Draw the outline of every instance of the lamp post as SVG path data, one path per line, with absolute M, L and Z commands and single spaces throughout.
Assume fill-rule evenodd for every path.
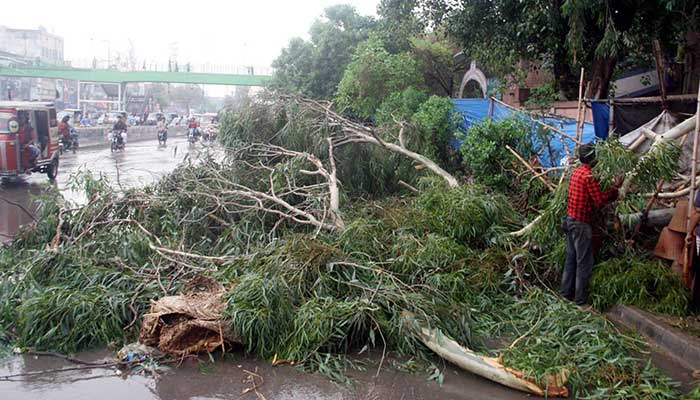
M 111 67 L 111 41 L 107 40 L 101 40 L 100 44 L 101 43 L 107 43 L 107 69 L 110 69 Z

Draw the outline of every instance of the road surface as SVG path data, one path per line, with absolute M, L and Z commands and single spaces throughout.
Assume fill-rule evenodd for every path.
M 81 195 L 70 191 L 67 186 L 71 175 L 80 170 L 87 170 L 96 176 L 102 174 L 114 183 L 119 182 L 124 188 L 156 182 L 162 176 L 171 171 L 186 157 L 196 158 L 209 148 L 198 143 L 193 147 L 189 146 L 185 138 L 177 137 L 168 140 L 167 148 L 159 148 L 156 140 L 129 142 L 124 152 L 111 153 L 108 146 L 92 147 L 79 149 L 77 153 L 67 153 L 61 156 L 58 176 L 55 182 L 50 182 L 45 174 L 34 174 L 20 178 L 15 181 L 5 181 L 0 187 L 0 239 L 9 240 L 21 225 L 32 223 L 33 217 L 29 214 L 35 211 L 35 202 L 31 199 L 45 190 L 47 185 L 56 185 L 66 198 L 76 201 L 81 201 Z
M 322 400 L 435 400 L 510 400 L 533 398 L 526 395 L 448 366 L 443 366 L 444 382 L 442 386 L 426 379 L 426 375 L 412 374 L 397 371 L 393 366 L 395 360 L 387 359 L 380 373 L 376 378 L 376 358 L 367 363 L 365 371 L 348 371 L 355 383 L 350 387 L 337 384 L 318 374 L 304 373 L 289 365 L 272 366 L 269 362 L 252 359 L 239 353 L 229 353 L 224 361 L 217 359 L 213 364 L 206 356 L 197 360 L 187 359 L 178 367 L 173 367 L 161 372 L 159 379 L 138 374 L 128 375 L 113 369 L 82 369 L 59 373 L 41 373 L 48 370 L 76 366 L 54 358 L 24 356 L 0 361 L 0 377 L 12 374 L 30 374 L 0 381 L 0 398 L 16 400 L 80 400 L 87 399 L 172 400 L 234 399 L 241 400 Z M 79 353 L 80 358 L 93 361 L 110 359 L 110 352 Z

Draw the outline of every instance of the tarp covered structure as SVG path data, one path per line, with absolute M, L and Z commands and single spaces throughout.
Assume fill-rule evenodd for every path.
M 597 137 L 607 137 L 610 126 L 610 115 L 612 111 L 612 128 L 617 135 L 625 135 L 637 129 L 641 126 L 645 126 L 665 111 L 669 111 L 677 115 L 683 115 L 688 116 L 692 115 L 695 111 L 696 104 L 694 99 L 683 98 L 678 99 L 685 96 L 672 96 L 666 100 L 665 105 L 661 100 L 641 102 L 641 99 L 629 98 L 620 98 L 600 100 L 591 100 L 591 106 Z
M 576 137 L 576 121 L 568 118 L 555 116 L 541 116 L 517 110 L 490 99 L 468 98 L 470 99 L 453 99 L 454 108 L 462 117 L 462 128 L 465 132 L 474 125 L 489 117 L 496 121 L 518 115 L 522 117 L 531 124 L 533 143 L 539 147 L 543 144 L 538 131 L 543 130 L 542 125 L 534 121 L 536 119 L 563 132 L 572 137 Z M 543 146 L 543 150 L 539 156 L 540 164 L 546 167 L 557 166 L 567 154 L 564 146 L 568 147 L 570 153 L 574 150 L 574 141 L 552 132 L 550 141 Z M 582 143 L 588 143 L 595 140 L 595 130 L 592 124 L 584 122 L 582 138 Z M 461 145 L 461 141 L 457 137 L 454 144 L 457 148 Z
M 631 147 L 637 154 L 643 154 L 647 152 L 651 146 L 651 142 L 644 133 L 644 129 L 659 134 L 663 134 L 688 118 L 689 116 L 665 110 L 660 114 L 653 118 L 648 122 L 640 126 L 619 138 L 621 144 L 628 148 Z M 693 141 L 693 136 L 691 134 L 686 138 L 682 137 L 677 139 L 678 144 L 683 143 L 682 152 L 679 162 L 679 166 L 678 173 L 685 174 L 689 172 L 692 161 Z

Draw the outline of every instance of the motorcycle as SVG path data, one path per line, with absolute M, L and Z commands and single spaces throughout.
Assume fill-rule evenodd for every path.
M 111 152 L 114 152 L 122 150 L 123 151 L 125 147 L 125 143 L 121 131 L 113 131 L 111 135 Z
M 198 128 L 190 128 L 188 132 L 188 142 L 190 146 L 193 146 L 197 140 L 199 133 L 197 129 Z
M 163 130 L 158 132 L 158 145 L 159 147 L 163 146 L 164 147 L 166 146 L 167 136 L 167 130 Z
M 79 145 L 77 132 L 73 129 L 71 129 L 70 135 L 67 139 L 62 137 L 59 143 L 59 154 L 63 154 L 66 151 L 71 150 L 75 154 Z
M 217 133 L 216 128 L 211 127 L 207 127 L 205 130 L 203 137 L 203 140 L 208 143 L 212 143 L 216 141 Z

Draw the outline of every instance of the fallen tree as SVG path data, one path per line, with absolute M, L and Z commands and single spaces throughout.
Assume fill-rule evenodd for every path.
M 431 171 L 445 180 L 450 188 L 458 186 L 458 182 L 456 178 L 442 168 L 432 160 L 420 154 L 410 150 L 406 146 L 404 136 L 404 126 L 400 123 L 398 124 L 397 143 L 389 142 L 382 139 L 379 136 L 372 128 L 353 121 L 344 117 L 332 110 L 332 103 L 323 103 L 315 100 L 300 98 L 295 100 L 322 116 L 324 124 L 328 124 L 332 131 L 331 137 L 334 144 L 337 147 L 353 143 L 364 143 L 377 145 L 408 158 Z
M 43 199 L 36 224 L 0 252 L 0 326 L 15 345 L 68 351 L 133 340 L 140 330 L 144 341 L 174 349 L 176 354 L 203 349 L 230 349 L 229 343 L 239 342 L 248 353 L 277 362 L 291 362 L 309 371 L 321 371 L 342 382 L 349 355 L 365 347 L 383 355 L 376 367 L 381 369 L 387 356 L 413 358 L 426 370 L 439 363 L 420 335 L 407 330 L 401 315 L 409 311 L 419 325 L 471 350 L 481 361 L 496 355 L 504 371 L 517 371 L 524 380 L 545 389 L 553 376 L 567 375 L 566 389 L 576 397 L 642 396 L 650 383 L 661 398 L 679 395 L 665 376 L 632 356 L 644 350 L 640 342 L 620 334 L 599 315 L 584 311 L 532 283 L 546 261 L 505 237 L 523 219 L 505 196 L 478 185 L 451 185 L 450 180 L 436 172 L 420 178 L 410 196 L 342 197 L 353 189 L 340 177 L 354 150 L 365 143 L 386 153 L 387 138 L 341 142 L 357 134 L 323 107 L 299 108 L 278 124 L 251 125 L 231 142 L 240 143 L 222 160 L 206 159 L 180 167 L 156 185 L 122 192 L 89 175 L 77 176 L 74 183 L 87 192 L 88 203 L 79 207 L 54 195 Z M 205 299 L 216 314 L 191 312 L 189 299 L 203 300 L 186 287 L 186 282 L 202 275 L 216 283 Z M 188 341 L 189 335 L 168 335 L 163 342 L 162 332 L 205 327 L 205 334 Z M 309 131 L 310 138 L 301 135 L 300 125 Z M 561 196 L 564 180 L 553 196 Z M 553 207 L 549 220 L 557 218 Z

